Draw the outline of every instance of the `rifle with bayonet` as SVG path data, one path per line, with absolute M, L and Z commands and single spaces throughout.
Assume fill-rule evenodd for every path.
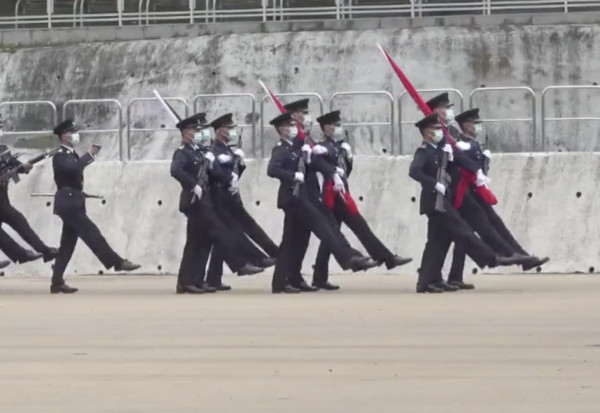
M 297 172 L 301 172 L 306 180 L 306 172 L 307 156 L 305 152 L 301 150 L 301 156 L 298 165 Z M 292 195 L 298 198 L 302 182 L 295 182 Z M 302 146 L 307 143 L 309 136 L 307 132 L 302 131 L 305 137 L 303 142 L 299 142 L 297 137 L 295 138 L 302 148 Z M 298 122 L 295 123 L 298 124 Z
M 0 155 L 0 181 L 4 182 L 8 182 L 11 180 L 16 183 L 20 182 L 19 173 L 23 172 L 24 168 L 23 164 L 17 162 L 21 154 L 19 153 L 11 154 L 9 149 Z M 27 163 L 33 165 L 43 160 L 48 157 L 54 156 L 58 152 L 59 148 L 48 151 L 44 150 L 43 153 L 27 161 Z

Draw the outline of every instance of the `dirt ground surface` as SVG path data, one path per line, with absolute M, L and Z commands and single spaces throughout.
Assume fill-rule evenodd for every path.
M 414 294 L 415 280 L 412 276 L 361 275 L 332 277 L 343 287 L 341 291 L 280 295 L 270 295 L 270 276 L 226 280 L 234 291 L 196 296 L 174 295 L 174 277 L 161 276 L 105 277 L 72 277 L 67 281 L 82 290 L 73 296 L 50 295 L 48 278 L 0 278 L 0 413 L 33 412 L 182 412 L 261 413 L 272 412 L 451 413 L 600 412 L 600 276 L 473 276 L 477 290 L 431 295 Z

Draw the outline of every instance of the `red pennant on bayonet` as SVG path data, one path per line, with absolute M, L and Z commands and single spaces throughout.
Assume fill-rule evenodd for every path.
M 263 88 L 272 101 L 281 113 L 285 113 L 286 111 L 281 101 L 277 98 L 275 94 L 271 92 L 269 88 L 265 85 L 265 83 L 260 80 L 259 79 L 259 83 Z M 305 139 L 305 134 L 303 129 L 303 125 L 298 124 L 297 122 L 298 132 L 298 138 L 302 141 L 306 140 Z
M 402 71 L 389 54 L 384 50 L 382 46 L 378 44 L 378 47 L 390 64 L 403 85 L 425 116 L 427 116 L 433 113 L 431 109 L 422 98 L 414 87 Z M 467 170 L 461 169 L 462 177 L 461 181 L 458 186 L 454 204 L 456 208 L 460 207 L 468 184 L 474 185 L 476 178 L 475 174 Z M 482 199 L 487 203 L 493 205 L 497 204 L 497 199 L 487 186 L 475 186 L 475 190 Z M 444 133 L 449 143 L 453 146 L 455 146 L 454 140 L 448 132 L 443 126 Z

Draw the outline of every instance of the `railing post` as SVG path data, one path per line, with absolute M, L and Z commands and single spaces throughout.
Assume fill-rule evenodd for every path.
M 194 16 L 195 4 L 195 0 L 189 0 L 189 4 L 190 18 L 190 24 L 194 24 Z
M 146 0 L 145 15 L 146 13 L 146 25 L 149 25 L 149 9 L 151 0 Z
M 118 20 L 118 24 L 120 28 L 123 25 L 122 18 L 123 13 L 124 9 L 124 0 L 117 0 L 117 6 Z
M 79 0 L 74 0 L 73 5 L 73 23 L 73 27 L 76 27 L 77 21 L 77 7 Z
M 54 0 L 47 0 L 46 6 L 47 18 L 47 26 L 48 28 L 52 28 L 52 15 L 54 12 Z
M 80 6 L 80 10 L 79 14 L 80 18 L 80 27 L 83 27 L 83 16 L 84 10 L 85 0 L 81 0 Z

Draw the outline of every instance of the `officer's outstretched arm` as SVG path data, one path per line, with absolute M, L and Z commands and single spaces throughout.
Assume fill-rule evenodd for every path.
M 82 173 L 85 167 L 92 163 L 94 160 L 91 154 L 87 153 L 80 157 L 78 160 L 71 156 L 66 153 L 58 152 L 53 158 L 53 165 L 54 169 L 60 171 L 70 173 Z

